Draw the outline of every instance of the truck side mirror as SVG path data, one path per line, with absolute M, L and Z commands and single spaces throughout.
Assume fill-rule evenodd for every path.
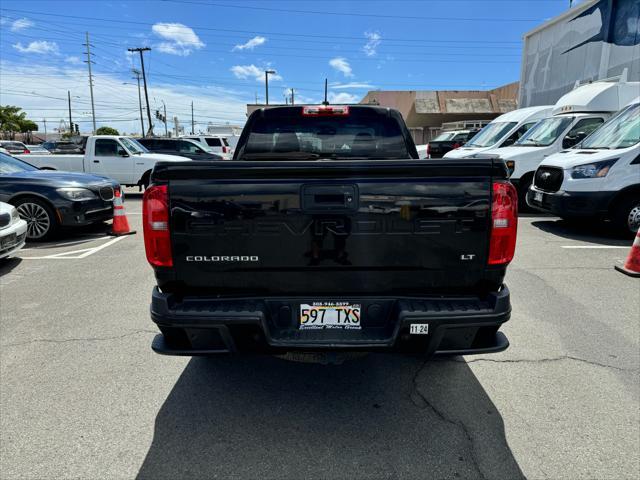
M 122 157 L 129 157 L 129 154 L 124 149 L 120 148 L 118 150 L 118 155 Z

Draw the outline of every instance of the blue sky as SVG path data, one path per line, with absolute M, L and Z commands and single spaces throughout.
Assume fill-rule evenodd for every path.
M 190 122 L 190 104 L 192 100 L 199 129 L 210 123 L 242 123 L 246 104 L 264 100 L 264 71 L 267 67 L 278 72 L 270 80 L 270 103 L 283 102 L 288 88 L 295 88 L 297 102 L 321 101 L 324 77 L 330 81 L 330 100 L 337 102 L 359 101 L 369 90 L 479 89 L 490 88 L 519 79 L 522 34 L 568 8 L 568 0 L 404 0 L 388 1 L 366 0 L 301 0 L 259 1 L 249 0 L 77 1 L 3 0 L 0 9 L 0 103 L 22 105 L 32 119 L 41 122 L 44 118 L 56 128 L 65 117 L 67 89 L 72 93 L 72 114 L 85 132 L 90 129 L 90 103 L 84 51 L 84 32 L 89 30 L 94 57 L 96 115 L 100 124 L 108 124 L 128 132 L 140 131 L 136 88 L 130 70 L 139 66 L 139 58 L 126 52 L 128 47 L 148 46 L 153 50 L 145 55 L 152 111 L 166 103 L 169 118 L 177 117 L 181 123 Z

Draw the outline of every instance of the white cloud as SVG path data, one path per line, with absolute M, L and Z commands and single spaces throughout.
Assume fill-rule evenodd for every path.
M 375 86 L 368 83 L 349 82 L 351 83 L 336 83 L 330 84 L 330 88 L 333 89 L 375 89 Z
M 256 47 L 264 44 L 268 40 L 262 36 L 256 36 L 242 44 L 238 44 L 233 47 L 232 51 L 243 50 L 252 50 Z
M 157 23 L 152 26 L 152 31 L 158 36 L 165 40 L 156 46 L 158 50 L 164 53 L 183 56 L 188 56 L 192 51 L 205 47 L 205 45 L 191 28 L 183 24 L 177 23 Z
M 359 96 L 345 92 L 333 93 L 335 92 L 328 92 L 328 101 L 331 103 L 358 103 L 360 98 Z
M 368 41 L 363 47 L 363 50 L 366 56 L 375 56 L 377 52 L 377 47 L 380 43 L 382 38 L 379 32 L 365 32 L 364 34 Z
M 82 62 L 79 57 L 75 56 L 69 56 L 65 58 L 65 62 L 66 62 L 73 65 L 78 65 L 82 64 Z
M 329 65 L 339 72 L 343 73 L 345 77 L 353 77 L 352 69 L 350 65 L 346 59 L 342 57 L 337 57 L 329 60 Z
M 264 71 L 268 68 L 261 68 L 252 64 L 250 65 L 237 65 L 233 66 L 230 70 L 237 78 L 242 79 L 252 78 L 260 82 L 264 82 L 265 76 Z M 282 80 L 281 76 L 277 74 L 270 74 L 269 79 L 272 80 Z
M 12 24 L 10 28 L 10 30 L 15 32 L 18 31 L 26 29 L 35 25 L 32 21 L 26 18 L 20 18 L 22 19 L 15 20 Z
M 19 42 L 13 45 L 15 49 L 22 53 L 50 54 L 59 54 L 59 48 L 56 42 L 40 41 L 34 41 L 25 46 Z
M 91 130 L 91 104 L 88 86 L 78 87 L 78 78 L 86 78 L 86 68 L 56 62 L 54 67 L 41 62 L 32 63 L 28 65 L 0 60 L 0 71 L 9 73 L 2 76 L 2 104 L 18 105 L 43 129 L 42 119 L 46 117 L 49 134 L 67 117 L 66 111 L 59 110 L 67 101 L 67 90 L 71 90 L 73 121 L 78 123 L 83 134 Z M 177 116 L 181 124 L 190 130 L 191 114 L 190 103 L 194 103 L 196 129 L 205 131 L 208 122 L 218 124 L 229 123 L 243 125 L 246 118 L 246 102 L 254 95 L 216 85 L 200 86 L 186 84 L 160 83 L 156 78 L 149 87 L 151 112 L 161 105 L 160 98 L 166 102 L 170 128 L 173 128 L 173 117 Z M 136 85 L 122 85 L 124 79 L 114 74 L 96 73 L 95 104 L 98 127 L 106 125 L 117 128 L 121 132 L 141 132 L 138 110 L 138 91 Z M 164 126 L 158 122 L 154 126 L 155 131 L 164 133 Z M 126 79 L 127 83 L 135 84 L 135 80 Z M 146 109 L 144 123 L 147 128 Z M 112 96 L 114 91 L 118 92 L 117 97 Z M 159 99 L 157 105 L 153 98 Z

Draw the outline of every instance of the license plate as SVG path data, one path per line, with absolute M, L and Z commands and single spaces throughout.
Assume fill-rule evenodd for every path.
M 541 192 L 534 192 L 534 201 L 542 203 L 543 201 L 543 193 Z
M 11 247 L 17 243 L 17 236 L 15 233 L 9 235 L 5 237 L 0 240 L 0 245 L 3 249 L 7 247 Z
M 300 329 L 361 329 L 361 304 L 351 304 L 340 302 L 313 302 L 312 304 L 300 304 Z
M 429 333 L 429 324 L 411 324 L 410 327 L 410 334 L 421 334 L 425 335 Z

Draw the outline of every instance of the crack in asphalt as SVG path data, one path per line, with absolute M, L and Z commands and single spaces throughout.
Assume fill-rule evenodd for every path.
M 469 450 L 472 463 L 475 469 L 478 473 L 481 479 L 486 480 L 487 477 L 484 474 L 480 466 L 477 456 L 476 457 L 475 444 L 472 435 L 463 422 L 451 419 L 433 405 L 420 391 L 418 387 L 417 380 L 421 372 L 422 372 L 429 360 L 427 359 L 420 366 L 412 378 L 412 385 L 410 398 L 412 403 L 417 407 L 422 409 L 428 406 L 440 420 L 456 427 L 460 429 L 469 444 Z M 414 394 L 416 395 L 421 402 L 416 401 Z
M 502 360 L 487 358 L 479 358 L 468 360 L 462 359 L 458 360 L 450 359 L 444 359 L 440 361 L 445 361 L 457 363 L 475 363 L 479 362 L 500 363 L 547 363 L 568 360 L 575 361 L 604 368 L 627 372 L 636 372 L 640 369 L 634 368 L 635 369 L 619 367 L 612 365 L 589 360 L 569 355 L 562 355 L 564 356 L 536 359 L 506 359 Z
M 137 330 L 119 336 L 101 337 L 84 337 L 78 338 L 56 339 L 36 339 L 20 342 L 4 344 L 0 345 L 0 348 L 12 347 L 26 345 L 34 343 L 48 343 L 59 344 L 82 341 L 105 341 L 121 339 L 130 336 L 137 335 L 143 333 L 159 333 L 151 330 Z

